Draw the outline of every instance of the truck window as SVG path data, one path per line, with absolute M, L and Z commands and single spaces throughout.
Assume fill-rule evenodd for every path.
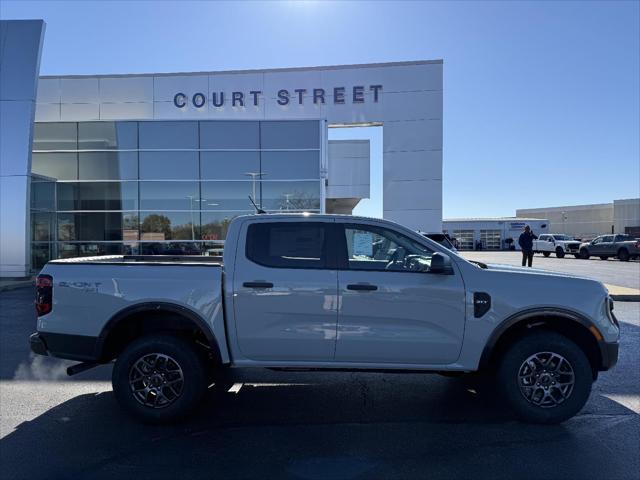
M 325 224 L 318 222 L 282 222 L 280 223 L 256 223 L 249 226 L 247 234 L 246 255 L 249 260 L 264 266 L 278 268 L 326 268 Z
M 403 235 L 392 230 L 373 226 L 361 225 L 345 225 L 345 235 L 349 269 L 354 270 L 403 271 L 421 271 L 415 266 L 418 263 L 429 267 L 433 252 L 426 247 Z

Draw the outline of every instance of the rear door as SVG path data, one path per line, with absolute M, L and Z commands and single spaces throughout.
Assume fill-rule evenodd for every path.
M 614 235 L 606 235 L 601 237 L 601 241 L 596 244 L 596 254 L 615 254 Z
M 424 271 L 424 264 L 429 265 L 433 251 L 424 244 L 393 229 L 366 223 L 344 223 L 340 220 L 336 222 L 340 233 L 338 285 L 340 304 L 335 360 L 339 362 L 421 364 L 447 364 L 457 360 L 462 344 L 465 320 L 465 289 L 460 273 L 455 269 L 454 275 L 432 274 Z
M 337 271 L 329 256 L 333 222 L 303 221 L 260 221 L 244 226 L 241 231 L 236 260 L 233 284 L 236 333 L 239 349 L 246 358 L 257 360 L 278 361 L 328 361 L 333 359 L 337 322 Z

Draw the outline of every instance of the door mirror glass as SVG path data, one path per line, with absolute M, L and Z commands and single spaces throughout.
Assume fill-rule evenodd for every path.
M 431 258 L 431 263 L 428 272 L 435 274 L 451 275 L 454 273 L 450 258 L 449 256 L 439 252 L 434 252 Z

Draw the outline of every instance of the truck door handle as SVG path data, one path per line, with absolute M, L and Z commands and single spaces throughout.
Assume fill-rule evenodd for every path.
M 253 288 L 273 288 L 273 283 L 269 282 L 244 282 L 242 287 Z
M 374 291 L 378 289 L 379 288 L 375 285 L 367 284 L 348 284 L 347 287 L 348 290 L 361 291 Z

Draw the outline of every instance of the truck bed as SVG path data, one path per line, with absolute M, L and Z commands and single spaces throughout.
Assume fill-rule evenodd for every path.
M 48 263 L 69 265 L 76 264 L 89 265 L 93 264 L 98 265 L 125 265 L 129 264 L 166 265 L 176 265 L 185 266 L 189 265 L 208 266 L 222 266 L 222 256 L 187 256 L 165 255 L 106 255 L 104 256 L 82 257 L 52 260 Z

